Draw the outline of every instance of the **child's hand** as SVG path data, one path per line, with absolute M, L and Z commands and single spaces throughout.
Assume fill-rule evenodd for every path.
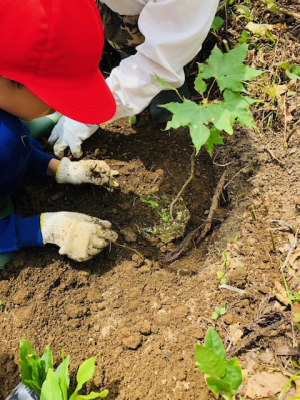
M 110 169 L 108 165 L 104 161 L 94 160 L 84 160 L 77 162 L 72 162 L 67 158 L 63 158 L 58 167 L 55 178 L 58 183 L 68 183 L 78 185 L 85 183 L 90 183 L 96 185 L 110 187 L 119 187 L 118 183 L 114 180 L 114 176 L 118 175 L 118 171 Z
M 111 222 L 103 220 L 83 214 L 71 212 L 56 212 L 54 213 L 45 213 L 41 215 L 41 230 L 44 244 L 50 243 L 55 244 L 60 247 L 59 253 L 64 254 L 75 261 L 82 262 L 90 259 L 101 252 L 107 246 L 111 243 L 115 243 L 118 237 L 117 233 L 111 230 Z
M 99 125 L 90 125 L 81 123 L 64 116 L 62 116 L 54 128 L 48 140 L 49 144 L 53 146 L 55 155 L 60 159 L 64 156 L 64 152 L 66 148 L 70 147 L 72 153 L 75 158 L 80 158 L 82 154 L 81 146 L 83 141 L 88 138 L 93 134 L 99 129 Z

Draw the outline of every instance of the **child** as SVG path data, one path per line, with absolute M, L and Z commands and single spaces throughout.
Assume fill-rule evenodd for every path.
M 149 105 L 150 116 L 159 124 L 164 124 L 171 119 L 172 115 L 168 110 L 158 106 L 171 102 L 181 102 L 180 98 L 174 90 L 168 90 L 157 81 L 155 73 L 173 87 L 178 89 L 181 95 L 188 99 L 188 88 L 185 82 L 184 66 L 194 59 L 200 50 L 212 24 L 219 1 L 218 0 L 96 0 L 102 17 L 106 39 L 115 49 L 121 53 L 122 61 L 112 71 L 106 81 L 116 100 L 117 110 L 111 122 L 120 118 L 127 117 L 138 114 Z M 68 118 L 62 117 L 54 129 L 49 139 L 49 143 L 54 146 L 54 152 L 59 158 L 63 158 L 64 150 L 69 146 L 74 158 L 82 156 L 81 147 L 82 141 L 89 137 L 97 130 L 98 126 L 87 126 L 83 124 L 73 122 Z
M 35 246 L 43 246 L 49 242 L 60 247 L 59 253 L 64 254 L 77 261 L 85 261 L 96 255 L 111 242 L 115 242 L 117 237 L 109 222 L 82 214 L 64 211 L 52 213 L 46 213 L 30 218 L 22 218 L 11 213 L 12 209 L 8 196 L 17 186 L 26 172 L 34 173 L 38 178 L 54 177 L 58 183 L 109 185 L 116 185 L 112 178 L 117 172 L 111 170 L 104 161 L 86 161 L 72 162 L 65 157 L 60 161 L 44 153 L 39 143 L 29 137 L 29 130 L 20 120 L 31 120 L 51 113 L 55 110 L 75 120 L 88 124 L 99 124 L 113 117 L 116 109 L 115 101 L 98 68 L 103 48 L 103 30 L 98 10 L 93 0 L 27 0 L 23 1 L 11 0 L 0 0 L 0 138 L 1 142 L 0 155 L 0 205 L 2 212 L 0 223 L 0 266 L 2 261 L 2 268 L 8 258 L 7 254 L 22 247 Z

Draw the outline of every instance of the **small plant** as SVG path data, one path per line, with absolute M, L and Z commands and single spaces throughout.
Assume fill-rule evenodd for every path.
M 4 307 L 2 302 L 0 299 L 0 313 L 4 312 L 3 311 L 3 307 Z
M 195 88 L 200 94 L 202 100 L 199 105 L 190 100 L 182 98 L 177 89 L 175 89 L 166 82 L 156 75 L 158 81 L 167 88 L 175 90 L 182 99 L 182 103 L 171 103 L 160 106 L 169 110 L 173 115 L 173 119 L 167 123 L 166 130 L 172 128 L 176 129 L 182 126 L 186 126 L 190 129 L 190 133 L 194 149 L 191 158 L 191 172 L 189 177 L 175 198 L 170 205 L 170 215 L 173 220 L 173 209 L 174 205 L 181 197 L 188 184 L 190 183 L 194 176 L 194 169 L 195 157 L 199 152 L 203 145 L 211 156 L 215 144 L 223 144 L 223 139 L 220 132 L 224 131 L 229 134 L 233 134 L 233 127 L 235 123 L 256 128 L 251 114 L 248 108 L 257 101 L 241 94 L 247 92 L 244 86 L 244 82 L 250 81 L 262 74 L 264 72 L 245 66 L 244 61 L 247 55 L 248 47 L 247 43 L 239 43 L 236 48 L 224 54 L 216 45 L 206 63 L 198 63 L 199 73 L 195 81 Z M 210 94 L 216 83 L 218 85 L 219 95 L 224 100 L 210 100 Z M 212 80 L 209 89 L 205 80 Z
M 225 350 L 222 342 L 219 336 L 215 330 L 211 328 L 209 328 L 204 340 L 204 346 L 197 344 L 195 354 L 196 364 L 203 373 L 207 375 L 206 380 L 207 385 L 214 393 L 219 394 L 226 400 L 232 400 L 234 395 L 236 394 L 242 382 L 242 374 L 241 367 L 239 366 L 237 358 L 233 358 L 227 361 L 226 360 Z
M 215 307 L 215 309 L 214 313 L 213 313 L 211 318 L 214 320 L 218 319 L 218 318 L 226 313 L 226 303 L 221 303 L 221 307 Z
M 183 236 L 186 227 L 190 217 L 190 214 L 186 206 L 183 201 L 179 201 L 175 208 L 176 214 L 176 219 L 171 218 L 170 211 L 169 212 L 170 202 L 165 195 L 159 196 L 153 193 L 144 198 L 139 198 L 143 203 L 148 204 L 159 218 L 159 222 L 152 227 L 146 227 L 143 231 L 151 236 L 160 239 L 164 243 L 168 243 L 173 240 Z
M 78 392 L 82 389 L 83 385 L 91 379 L 94 373 L 96 357 L 88 359 L 81 364 L 78 370 L 76 378 L 77 384 L 74 393 L 70 387 L 70 381 L 68 369 L 70 361 L 70 356 L 65 357 L 62 352 L 62 361 L 55 371 L 53 365 L 53 355 L 48 345 L 41 358 L 39 357 L 31 346 L 27 339 L 20 340 L 20 348 L 19 353 L 20 359 L 19 363 L 21 367 L 21 375 L 23 384 L 38 395 L 41 400 L 84 400 L 100 398 L 106 398 L 108 394 L 108 389 L 98 393 L 92 392 L 88 395 L 80 395 Z

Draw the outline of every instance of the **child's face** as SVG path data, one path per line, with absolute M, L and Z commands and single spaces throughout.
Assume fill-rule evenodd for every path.
M 32 93 L 24 86 L 20 87 L 15 86 L 11 81 L 4 77 L 0 76 L 0 109 L 1 109 L 19 118 L 27 121 L 47 115 L 52 113 L 55 111 L 47 105 L 41 100 Z

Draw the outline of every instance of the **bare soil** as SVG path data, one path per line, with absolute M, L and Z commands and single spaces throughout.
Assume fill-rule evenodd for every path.
M 83 360 L 100 353 L 95 374 L 87 390 L 109 389 L 109 400 L 193 399 L 198 400 L 215 398 L 207 388 L 203 375 L 195 366 L 195 344 L 201 342 L 209 326 L 214 327 L 222 337 L 229 356 L 237 355 L 245 374 L 250 376 L 262 371 L 295 371 L 287 362 L 290 358 L 299 363 L 299 333 L 291 318 L 291 306 L 287 304 L 283 278 L 280 267 L 289 254 L 288 265 L 284 270 L 288 287 L 293 292 L 299 291 L 299 263 L 297 256 L 299 213 L 300 131 L 296 124 L 299 118 L 299 84 L 286 77 L 284 71 L 272 66 L 275 61 L 299 62 L 299 21 L 280 13 L 268 13 L 265 8 L 257 6 L 258 17 L 271 24 L 287 22 L 287 32 L 274 32 L 276 44 L 266 39 L 254 37 L 248 60 L 249 65 L 266 69 L 268 82 L 276 81 L 276 85 L 289 85 L 288 89 L 279 88 L 274 101 L 261 87 L 253 85 L 250 89 L 251 95 L 265 101 L 256 105 L 252 111 L 259 130 L 237 127 L 233 136 L 225 138 L 225 146 L 216 146 L 212 159 L 204 150 L 196 158 L 196 176 L 182 197 L 191 215 L 184 236 L 205 222 L 216 186 L 222 174 L 226 169 L 226 183 L 209 233 L 199 246 L 193 245 L 171 264 L 164 262 L 164 258 L 182 242 L 182 237 L 166 244 L 148 232 L 161 222 L 158 213 L 139 199 L 154 195 L 162 205 L 174 198 L 189 175 L 192 149 L 188 128 L 164 131 L 152 121 L 147 110 L 142 113 L 136 126 L 130 126 L 126 119 L 104 126 L 84 144 L 84 159 L 102 159 L 119 172 L 119 188 L 110 193 L 104 189 L 90 186 L 73 187 L 52 182 L 38 183 L 27 177 L 14 196 L 16 212 L 26 217 L 45 212 L 68 210 L 84 213 L 111 221 L 119 236 L 118 243 L 89 262 L 79 264 L 59 255 L 55 246 L 20 250 L 4 271 L 0 272 L 0 299 L 4 306 L 0 316 L 0 399 L 4 399 L 19 382 L 18 351 L 20 338 L 27 338 L 40 354 L 50 344 L 57 364 L 62 350 L 71 355 L 71 374 L 74 381 L 77 368 Z M 227 37 L 232 48 L 247 21 L 229 19 Z M 221 288 L 217 273 L 224 270 L 228 285 L 244 291 L 240 293 Z M 226 314 L 215 321 L 211 318 L 216 306 L 226 303 Z M 241 337 L 237 339 L 237 329 L 241 330 Z M 52 152 L 45 141 L 45 150 Z M 241 393 L 246 389 L 246 380 Z

